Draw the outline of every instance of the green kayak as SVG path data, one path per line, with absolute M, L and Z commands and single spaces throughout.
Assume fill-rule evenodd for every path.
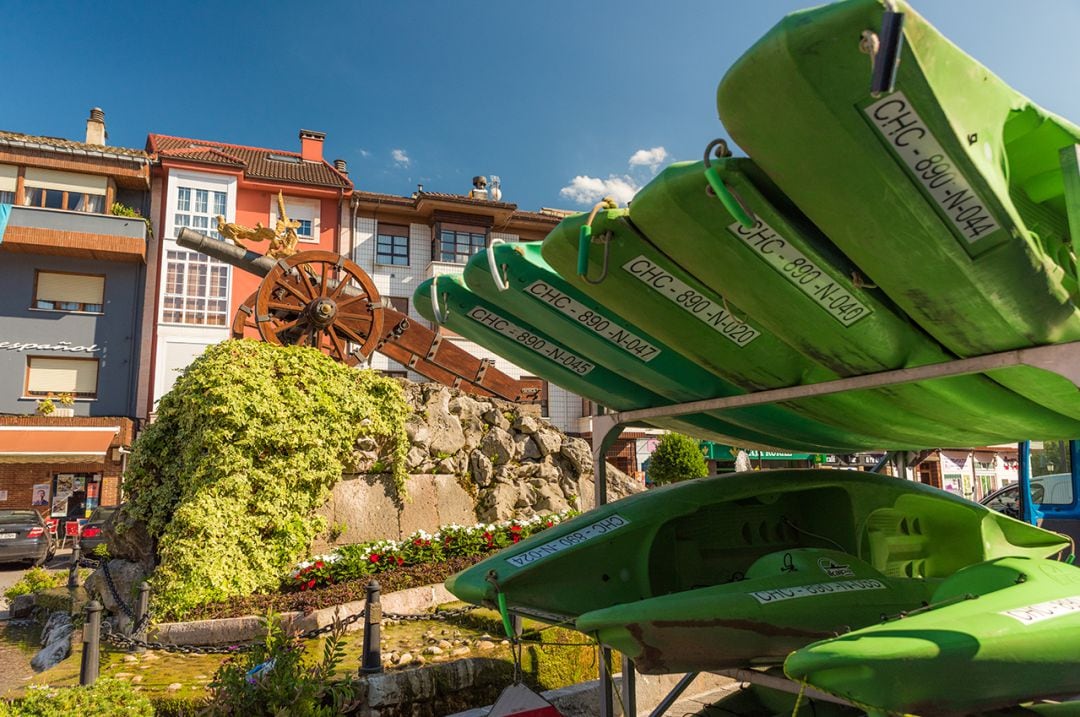
M 599 404 L 617 410 L 663 405 L 671 402 L 645 389 L 623 376 L 591 360 L 568 342 L 536 329 L 524 318 L 486 301 L 467 288 L 460 276 L 437 276 L 437 287 L 446 327 L 490 350 L 529 372 Z M 654 420 L 651 425 L 705 438 L 727 437 L 734 445 L 781 446 L 796 448 L 795 444 L 784 437 L 745 429 L 707 415 L 696 414 L 679 418 Z M 414 305 L 426 319 L 437 321 L 431 302 L 431 293 L 436 279 L 427 279 L 414 292 Z
M 901 0 L 897 2 L 905 17 L 895 89 L 871 96 L 871 60 L 859 48 L 872 46 L 883 25 L 884 8 L 881 0 L 848 0 L 788 16 L 745 53 L 724 76 L 716 95 L 720 118 L 731 136 L 822 231 L 907 314 L 949 350 L 962 357 L 1026 347 L 1080 340 L 1075 256 L 1080 228 L 1080 197 L 1066 198 L 1066 183 L 1079 183 L 1075 167 L 1080 128 L 1037 107 L 947 40 Z M 1023 395 L 1070 417 L 1080 418 L 1080 392 L 1064 378 L 1038 369 L 1021 367 L 997 371 L 992 377 Z
M 653 613 L 655 620 L 679 620 L 698 591 L 743 580 L 753 565 L 766 556 L 808 548 L 821 548 L 850 554 L 887 577 L 931 580 L 945 577 L 966 566 L 1004 555 L 1048 556 L 1067 546 L 1067 539 L 923 484 L 867 473 L 815 469 L 749 472 L 683 482 L 654 489 L 605 505 L 508 548 L 449 579 L 446 587 L 460 599 L 476 604 L 497 605 L 497 593 L 502 592 L 509 609 L 552 622 L 568 622 L 599 610 L 669 596 L 668 614 Z M 741 613 L 715 613 L 710 620 L 696 620 L 702 632 L 715 625 L 719 635 L 731 635 L 723 621 L 760 618 L 759 601 L 742 602 Z M 733 647 L 717 642 L 718 664 Z M 768 572 L 768 560 L 759 564 Z
M 487 252 L 478 253 L 469 262 L 463 275 L 467 287 L 479 296 L 519 317 L 528 317 L 530 325 L 549 335 L 558 337 L 590 360 L 675 403 L 744 393 L 739 388 L 692 362 L 628 321 L 624 320 L 568 284 L 543 260 L 539 243 L 497 244 L 492 249 L 492 260 L 505 276 L 506 291 L 501 291 L 491 273 Z M 819 452 L 846 452 L 840 448 L 853 446 L 880 447 L 885 444 L 886 438 L 836 428 L 804 417 L 797 413 L 771 405 L 725 411 L 714 416 L 746 429 L 782 437 L 788 442 Z
M 744 226 L 719 199 L 706 194 L 707 183 L 703 162 L 680 163 L 668 167 L 634 197 L 628 217 L 658 249 L 707 285 L 722 289 L 725 296 L 802 354 L 811 356 L 839 375 L 847 376 L 948 361 L 953 357 L 898 310 L 878 289 L 867 287 L 855 268 L 788 201 L 750 159 L 725 157 L 711 163 L 717 179 L 750 214 L 751 226 Z M 1007 389 L 984 376 L 971 375 L 891 388 L 892 405 L 910 416 L 926 420 L 927 430 L 976 432 L 992 442 L 1036 435 L 1066 439 L 1080 434 L 1080 419 L 1068 418 Z
M 773 328 L 795 336 L 805 319 L 783 321 L 775 311 L 770 312 L 770 325 L 744 313 L 744 307 L 725 293 L 727 288 L 704 284 L 648 241 L 634 226 L 623 209 L 600 211 L 592 223 L 593 237 L 608 237 L 602 247 L 595 241 L 589 256 L 589 278 L 604 277 L 599 283 L 590 283 L 577 276 L 578 234 L 587 217 L 577 214 L 562 221 L 543 242 L 542 257 L 573 287 L 711 372 L 747 391 L 821 382 L 843 377 L 830 367 L 825 346 L 806 343 L 797 349 L 780 338 Z M 803 416 L 860 434 L 876 433 L 878 448 L 922 448 L 933 445 L 983 445 L 1016 440 L 1017 436 L 1040 435 L 1035 428 L 1056 429 L 1047 434 L 1069 436 L 1080 434 L 1080 425 L 1026 401 L 982 377 L 963 377 L 799 400 L 780 405 Z M 896 319 L 897 338 L 888 339 L 863 332 L 867 342 L 881 340 L 885 345 L 918 343 L 919 330 Z M 761 290 L 765 279 L 781 286 L 787 282 L 762 261 L 764 281 L 743 284 L 745 294 L 761 291 L 767 298 L 776 292 Z M 707 263 L 721 241 L 707 237 L 697 243 L 700 259 L 689 266 Z M 695 191 L 714 206 L 720 203 L 705 196 L 703 179 L 699 172 Z M 859 305 L 884 309 L 881 300 L 863 297 Z M 820 313 L 842 330 L 843 326 L 813 304 L 808 310 Z M 854 356 L 867 356 L 882 349 L 856 349 Z M 903 356 L 910 351 L 902 345 L 896 354 L 903 367 Z M 982 406 L 988 417 L 970 409 L 969 405 Z M 860 367 L 869 364 L 869 359 L 860 358 Z M 608 271 L 602 274 L 606 254 Z M 1013 414 L 1025 408 L 1021 419 Z
M 789 653 L 811 642 L 831 637 L 880 621 L 882 615 L 914 609 L 928 602 L 939 580 L 887 576 L 862 560 L 834 549 L 796 548 L 770 553 L 749 565 L 742 580 L 620 604 L 583 614 L 576 620 L 576 628 L 634 659 L 637 671 L 646 674 L 704 671 L 749 665 L 780 664 Z
M 784 669 L 790 678 L 872 709 L 896 713 L 932 714 L 980 712 L 1033 700 L 1080 694 L 1080 672 L 1077 668 L 1077 645 L 1080 640 L 1080 567 L 1041 558 L 1005 557 L 966 568 L 945 580 L 934 594 L 930 609 L 804 647 L 787 658 Z

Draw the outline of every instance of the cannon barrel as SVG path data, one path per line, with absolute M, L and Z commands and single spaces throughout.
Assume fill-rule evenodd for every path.
M 182 228 L 176 239 L 176 243 L 182 247 L 202 253 L 222 261 L 247 272 L 264 278 L 277 263 L 274 259 L 243 248 L 234 244 L 212 238 L 188 228 Z

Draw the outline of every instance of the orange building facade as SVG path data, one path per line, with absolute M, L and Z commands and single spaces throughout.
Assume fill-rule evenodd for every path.
M 283 196 L 288 217 L 300 222 L 298 249 L 340 251 L 343 207 L 348 207 L 353 187 L 340 161 L 332 165 L 323 158 L 323 133 L 300 130 L 300 152 L 255 147 L 155 134 L 148 135 L 147 151 L 155 159 L 152 182 L 152 219 L 155 239 L 149 249 L 143 329 L 142 364 L 139 391 L 140 407 L 146 416 L 153 412 L 157 402 L 172 386 L 179 372 L 208 347 L 229 337 L 232 318 L 239 306 L 257 289 L 260 278 L 175 244 L 176 234 L 186 227 L 225 241 L 217 230 L 217 218 L 249 227 L 262 226 L 273 228 L 278 218 L 278 194 Z M 266 243 L 249 247 L 260 254 L 267 250 Z

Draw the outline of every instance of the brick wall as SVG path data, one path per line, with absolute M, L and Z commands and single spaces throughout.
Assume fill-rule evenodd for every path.
M 26 415 L 28 416 L 0 416 L 0 425 L 25 427 L 44 426 L 58 427 L 63 426 L 91 427 L 96 426 L 119 426 L 120 429 L 102 463 L 64 463 L 42 460 L 26 463 L 0 463 L 0 490 L 7 491 L 7 500 L 0 500 L 0 509 L 31 509 L 33 486 L 37 484 L 51 484 L 55 473 L 83 473 L 98 474 L 102 475 L 100 505 L 115 505 L 119 501 L 123 460 L 114 460 L 114 447 L 130 447 L 134 438 L 135 422 L 128 418 L 108 417 L 47 417 Z M 48 506 L 34 508 L 48 517 Z

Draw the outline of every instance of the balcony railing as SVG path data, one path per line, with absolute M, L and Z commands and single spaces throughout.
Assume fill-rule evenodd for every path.
M 7 226 L 50 230 L 64 232 L 75 232 L 146 240 L 147 228 L 144 220 L 137 218 L 33 207 L 13 206 Z

